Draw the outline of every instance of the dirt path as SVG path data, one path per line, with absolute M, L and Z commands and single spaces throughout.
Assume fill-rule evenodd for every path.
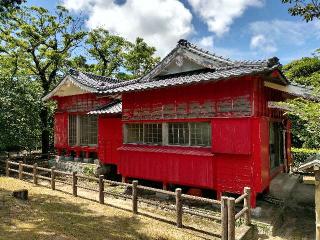
M 293 189 L 292 194 L 286 203 L 289 206 L 284 210 L 283 220 L 283 224 L 275 233 L 276 236 L 274 237 L 263 235 L 260 236 L 260 239 L 279 240 L 315 240 L 315 222 L 314 199 L 314 186 L 300 183 Z

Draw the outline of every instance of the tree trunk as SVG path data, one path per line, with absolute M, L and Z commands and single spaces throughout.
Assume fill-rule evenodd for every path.
M 43 105 L 41 111 L 40 110 L 40 115 L 42 130 L 41 136 L 42 146 L 42 154 L 47 154 L 49 151 L 49 138 L 48 119 L 49 111 L 47 106 Z

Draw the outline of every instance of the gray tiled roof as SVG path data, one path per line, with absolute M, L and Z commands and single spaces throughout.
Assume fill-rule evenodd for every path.
M 93 74 L 79 71 L 71 69 L 68 76 L 70 80 L 81 88 L 89 92 L 104 94 L 109 94 L 149 89 L 160 88 L 169 86 L 182 85 L 206 81 L 217 81 L 221 79 L 268 72 L 278 68 L 280 65 L 278 59 L 274 57 L 267 60 L 245 61 L 235 61 L 213 54 L 198 47 L 185 40 L 180 40 L 175 48 L 155 67 L 148 73 L 140 78 L 132 80 L 120 80 L 108 77 L 100 76 Z M 174 74 L 162 75 L 161 72 L 177 59 L 178 56 L 182 56 L 186 59 L 197 64 L 203 70 L 197 70 L 186 72 L 182 72 Z M 59 88 L 63 83 L 62 81 L 53 91 L 43 98 L 45 100 L 49 99 Z M 285 77 L 284 78 L 284 84 L 287 84 Z
M 183 85 L 188 84 L 200 82 L 211 81 L 216 81 L 228 78 L 260 73 L 265 72 L 269 72 L 277 67 L 249 66 L 240 66 L 232 66 L 223 68 L 215 69 L 210 69 L 195 71 L 181 73 L 157 77 L 147 82 L 141 82 L 137 80 L 128 85 L 118 86 L 114 88 L 109 88 L 105 90 L 100 89 L 99 93 L 110 93 L 108 94 L 126 92 L 138 90 L 143 90 L 157 88 L 161 88 L 169 86 Z
M 42 98 L 43 102 L 49 99 L 55 95 L 64 84 L 70 82 L 85 91 L 93 93 L 97 93 L 101 88 L 105 89 L 112 88 L 114 84 L 118 84 L 122 82 L 122 80 L 120 80 L 108 77 L 96 75 L 91 73 L 83 72 L 74 69 L 70 69 L 68 75 L 64 77 L 62 81 L 48 94 Z
M 153 69 L 147 74 L 139 79 L 129 81 L 125 81 L 108 86 L 99 87 L 98 92 L 107 94 L 141 90 L 186 84 L 203 81 L 215 81 L 231 77 L 235 77 L 257 73 L 267 72 L 275 69 L 280 66 L 278 58 L 274 57 L 267 60 L 245 61 L 234 61 L 214 54 L 204 50 L 192 44 L 185 40 L 180 40 L 175 48 Z M 182 55 L 188 58 L 192 61 L 196 61 L 198 64 L 203 66 L 203 70 L 199 71 L 182 72 L 177 74 L 165 75 L 161 77 L 156 76 L 174 60 L 177 55 Z
M 88 114 L 120 114 L 122 111 L 122 102 L 120 100 L 116 100 L 110 103 L 105 106 L 99 108 L 95 110 L 90 111 Z
M 102 76 L 97 75 L 90 73 L 85 72 L 81 72 L 79 71 L 74 69 L 70 69 L 69 72 L 70 76 L 76 81 L 85 86 L 99 90 L 97 89 L 102 88 L 107 88 L 112 86 L 115 84 L 121 83 L 123 81 L 118 79 Z

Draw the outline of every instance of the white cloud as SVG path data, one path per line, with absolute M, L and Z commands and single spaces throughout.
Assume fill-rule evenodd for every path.
M 250 46 L 252 49 L 257 49 L 268 54 L 269 54 L 273 53 L 277 51 L 277 49 L 276 45 L 272 39 L 268 39 L 262 34 L 256 34 L 258 35 L 254 35 L 251 39 Z
M 168 51 L 174 47 L 179 39 L 188 37 L 193 32 L 192 19 L 192 14 L 179 0 L 127 0 L 122 4 L 118 4 L 113 0 L 80 0 L 64 0 L 63 3 L 68 9 L 76 11 L 85 11 L 88 15 L 87 26 L 92 29 L 98 27 L 102 27 L 115 34 L 121 35 L 131 41 L 134 41 L 136 37 L 143 37 L 148 44 L 156 47 L 160 56 L 164 56 Z
M 90 1 L 84 0 L 66 0 L 68 1 L 63 1 L 63 4 L 67 9 L 77 11 L 84 9 L 90 6 Z
M 308 23 L 283 20 L 272 20 L 270 21 L 260 21 L 254 22 L 249 25 L 249 30 L 251 37 L 250 47 L 258 52 L 267 54 L 269 56 L 273 53 L 277 52 L 277 49 L 281 48 L 285 48 L 289 46 L 301 47 L 307 44 L 308 40 L 320 38 L 320 29 L 318 21 Z
M 233 22 L 235 18 L 240 17 L 248 7 L 259 7 L 263 5 L 264 1 L 265 0 L 206 0 L 188 0 L 193 9 L 195 13 L 199 14 L 202 19 L 207 25 L 210 32 L 213 32 L 220 36 L 229 31 L 230 27 Z
M 205 49 L 209 49 L 208 50 L 212 49 L 214 44 L 214 40 L 213 36 L 207 36 L 205 37 L 204 37 L 198 40 L 196 40 L 197 44 L 201 47 Z

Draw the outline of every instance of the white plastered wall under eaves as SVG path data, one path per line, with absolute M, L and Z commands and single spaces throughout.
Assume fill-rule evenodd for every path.
M 165 75 L 177 73 L 186 72 L 196 70 L 203 69 L 204 67 L 195 63 L 184 57 L 178 55 L 178 60 L 177 57 L 164 69 L 161 71 L 159 75 Z
M 60 86 L 58 90 L 54 93 L 54 96 L 58 96 L 62 97 L 65 96 L 76 95 L 86 93 L 88 92 L 82 89 L 78 86 L 76 86 L 73 82 L 68 79 L 62 86 Z

